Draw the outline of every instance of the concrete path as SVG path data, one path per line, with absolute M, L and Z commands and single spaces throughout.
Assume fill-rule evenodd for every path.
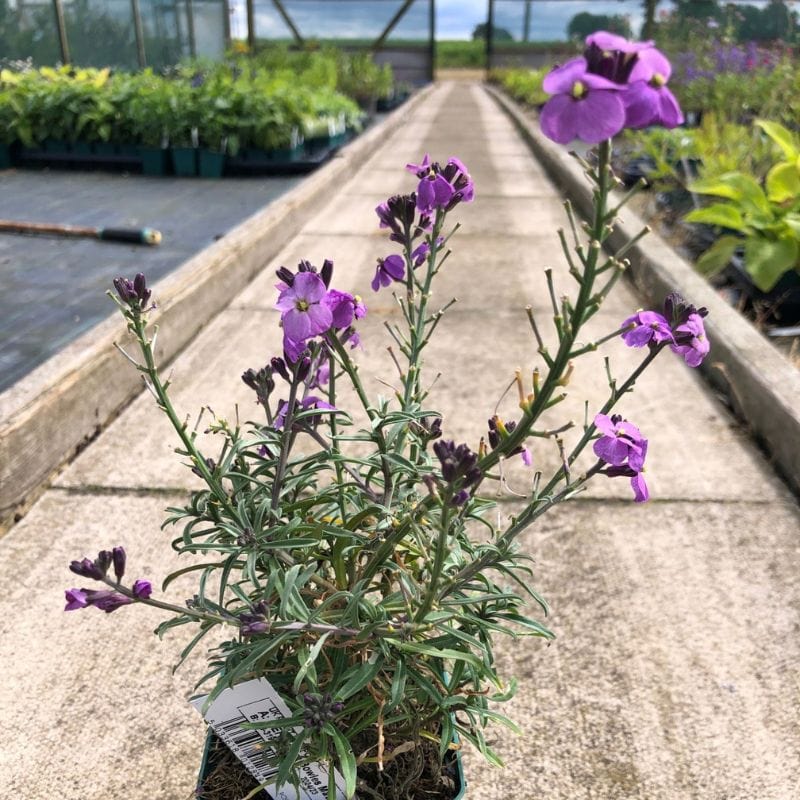
M 490 737 L 507 764 L 506 770 L 489 769 L 473 754 L 467 754 L 468 796 L 485 800 L 789 800 L 800 797 L 800 536 L 799 507 L 752 443 L 695 374 L 667 352 L 620 407 L 649 436 L 648 475 L 653 501 L 634 506 L 627 481 L 600 480 L 591 491 L 526 533 L 524 547 L 537 558 L 536 586 L 553 605 L 554 644 L 501 642 L 500 671 L 519 677 L 519 694 L 504 710 L 523 727 L 523 738 L 497 729 Z M 182 697 L 203 667 L 198 659 L 173 677 L 169 671 L 185 638 L 175 635 L 160 643 L 150 633 L 160 617 L 148 609 L 122 609 L 109 617 L 92 611 L 63 614 L 63 589 L 74 584 L 67 562 L 120 543 L 127 547 L 130 573 L 157 581 L 175 566 L 167 532 L 159 530 L 165 508 L 192 486 L 192 477 L 171 451 L 176 440 L 144 394 L 79 457 L 0 544 L 0 660 L 6 672 L 0 691 L 0 797 L 49 800 L 189 800 L 193 790 L 203 728 Z M 273 269 L 281 264 L 335 259 L 337 287 L 365 294 L 370 313 L 364 321 L 362 369 L 374 394 L 385 390 L 376 378 L 391 373 L 382 322 L 397 313 L 389 295 L 368 292 L 376 257 L 390 253 L 372 209 L 390 194 L 414 188 L 402 166 L 429 151 L 437 160 L 455 154 L 469 166 L 477 187 L 477 200 L 457 213 L 462 223 L 435 299 L 458 297 L 427 360 L 430 376 L 442 371 L 431 401 L 445 412 L 445 435 L 476 444 L 515 367 L 530 371 L 536 358 L 523 308 L 530 303 L 546 320 L 547 296 L 541 269 L 553 266 L 560 286 L 568 283 L 554 231 L 562 222 L 558 189 L 549 183 L 506 118 L 479 85 L 443 83 L 416 110 L 412 121 L 389 138 L 262 275 L 204 330 L 173 366 L 173 399 L 179 411 L 193 417 L 205 402 L 219 415 L 250 414 L 254 402 L 238 377 L 245 368 L 263 365 L 279 348 Z M 618 376 L 625 376 L 639 356 L 617 341 L 596 357 L 580 359 L 568 399 L 552 420 L 582 419 L 584 400 L 594 409 L 605 400 L 604 353 Z M 622 285 L 591 325 L 591 335 L 612 331 L 640 302 Z M 534 453 L 539 469 L 557 465 L 557 454 L 546 447 Z M 178 603 L 193 592 L 189 581 L 170 589 Z M 530 475 L 516 468 L 510 483 L 523 488 Z M 513 513 L 514 501 L 502 500 L 499 513 Z M 500 405 L 512 416 L 512 401 Z

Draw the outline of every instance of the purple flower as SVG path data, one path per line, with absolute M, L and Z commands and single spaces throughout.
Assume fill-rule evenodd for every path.
M 296 344 L 304 341 L 326 331 L 331 327 L 333 316 L 329 306 L 324 302 L 327 292 L 324 282 L 320 276 L 312 272 L 299 272 L 294 278 L 292 285 L 281 292 L 275 307 L 282 312 L 282 320 L 285 338 Z
M 629 466 L 636 471 L 641 471 L 647 446 L 647 441 L 636 426 L 624 420 L 618 414 L 610 417 L 604 414 L 597 414 L 594 420 L 594 425 L 602 435 L 593 443 L 593 449 L 596 455 L 603 461 L 613 466 L 622 466 L 627 461 Z
M 416 194 L 416 205 L 419 212 L 424 215 L 429 214 L 436 209 L 450 209 L 460 202 L 471 202 L 474 198 L 474 184 L 464 164 L 458 158 L 450 157 L 443 169 L 438 163 L 430 161 L 430 157 L 427 153 L 420 164 L 409 163 L 405 167 L 420 179 Z
M 670 346 L 672 351 L 682 355 L 687 365 L 698 368 L 710 350 L 710 344 L 706 336 L 702 315 L 698 313 L 691 313 L 685 323 L 673 328 L 675 344 Z
M 609 466 L 600 472 L 610 477 L 623 476 L 631 478 L 631 485 L 634 491 L 634 502 L 645 502 L 650 496 L 644 479 L 641 474 L 644 470 L 644 463 L 647 453 L 648 443 L 636 426 L 624 420 L 618 414 L 611 417 L 599 413 L 594 420 L 594 425 L 602 435 L 594 442 L 593 448 L 596 455 Z
M 355 318 L 362 318 L 366 313 L 366 308 L 360 299 L 348 293 L 335 290 L 329 290 L 323 301 L 331 311 L 332 319 L 331 327 L 338 329 L 342 329 L 350 326 Z
M 622 466 L 610 466 L 600 472 L 610 477 L 626 477 L 630 478 L 630 483 L 634 493 L 634 502 L 646 502 L 649 498 L 649 491 L 643 475 L 641 471 L 637 471 L 626 465 Z
M 119 593 L 109 590 L 96 591 L 83 589 L 82 591 L 86 597 L 87 604 L 95 607 L 107 613 L 111 613 L 118 608 L 133 602 L 133 600 Z
M 533 458 L 529 448 L 523 446 L 521 453 L 521 459 L 523 463 L 526 467 L 533 467 Z
M 653 46 L 638 53 L 638 60 L 633 70 L 628 88 L 623 97 L 626 115 L 625 127 L 642 128 L 652 125 L 660 125 L 666 128 L 673 128 L 683 123 L 684 117 L 676 99 L 666 85 L 671 73 L 671 66 L 667 57 Z
M 88 604 L 86 594 L 84 590 L 74 588 L 65 591 L 65 598 L 66 600 L 65 611 L 70 611 L 86 607 Z
M 402 281 L 405 275 L 405 261 L 401 256 L 394 254 L 385 258 L 378 258 L 376 272 L 371 284 L 372 289 L 377 292 L 382 287 L 387 287 L 394 281 Z
M 631 477 L 631 485 L 634 491 L 634 502 L 646 502 L 649 498 L 649 491 L 641 471 L 635 475 Z
M 141 600 L 148 599 L 152 593 L 152 586 L 150 582 L 146 580 L 136 580 L 133 585 L 132 590 L 135 597 Z
M 578 57 L 551 71 L 544 79 L 543 89 L 552 96 L 541 110 L 541 125 L 543 133 L 554 141 L 563 144 L 576 138 L 591 144 L 611 138 L 623 128 L 625 123 L 625 108 L 616 84 L 609 79 L 589 73 L 586 58 Z
M 305 411 L 311 409 L 317 409 L 323 411 L 336 411 L 337 409 L 332 405 L 316 396 L 310 395 L 299 402 L 299 411 Z M 285 424 L 286 418 L 288 411 L 288 403 L 285 401 L 281 401 L 274 422 L 274 427 L 280 430 Z M 312 415 L 304 420 L 308 424 L 313 427 L 317 425 L 320 419 L 319 415 Z
M 426 241 L 424 241 L 411 252 L 411 258 L 414 268 L 421 266 L 427 259 L 430 253 L 430 244 Z
M 623 321 L 623 326 L 629 329 L 622 333 L 623 339 L 628 346 L 635 347 L 641 347 L 651 343 L 657 345 L 667 341 L 674 341 L 669 323 L 662 315 L 652 311 L 641 311 Z

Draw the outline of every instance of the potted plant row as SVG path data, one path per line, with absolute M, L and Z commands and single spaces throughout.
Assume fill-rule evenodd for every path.
M 236 71 L 224 64 L 188 77 L 181 73 L 165 78 L 148 70 L 134 75 L 99 70 L 49 69 L 0 73 L 1 163 L 31 165 L 114 166 L 127 169 L 140 167 L 145 174 L 199 175 L 218 178 L 230 162 L 233 169 L 245 172 L 256 166 L 277 168 L 321 160 L 363 124 L 363 115 L 355 101 L 326 86 L 314 88 L 295 81 L 286 73 L 271 75 L 262 70 Z M 303 147 L 307 137 L 313 146 Z

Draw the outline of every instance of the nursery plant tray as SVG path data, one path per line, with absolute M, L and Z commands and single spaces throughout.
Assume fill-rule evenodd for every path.
M 284 158 L 268 157 L 265 153 L 264 157 L 228 157 L 224 173 L 234 175 L 296 175 L 310 173 L 322 165 L 331 157 L 338 147 L 328 147 L 316 150 L 310 153 L 306 152 L 294 158 Z

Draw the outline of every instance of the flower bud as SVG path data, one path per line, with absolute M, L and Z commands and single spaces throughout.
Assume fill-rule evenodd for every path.
M 119 546 L 112 549 L 112 557 L 115 576 L 118 582 L 120 581 L 124 575 L 126 562 L 126 555 L 123 547 Z

